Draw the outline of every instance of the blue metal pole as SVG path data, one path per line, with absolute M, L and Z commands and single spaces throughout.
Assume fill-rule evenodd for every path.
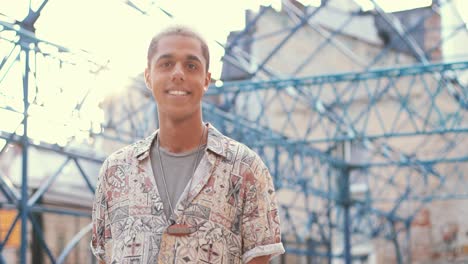
M 261 8 L 259 13 L 257 13 L 255 17 L 250 21 L 246 24 L 245 28 L 233 38 L 233 40 L 229 43 L 225 49 L 226 54 L 227 53 L 230 53 L 231 50 L 244 35 L 248 34 L 251 28 L 256 24 L 260 17 L 262 17 L 264 13 L 268 10 L 268 7 L 263 7 L 265 8 Z
M 23 134 L 21 139 L 22 151 L 22 174 L 21 197 L 21 202 L 19 207 L 21 216 L 21 235 L 20 258 L 20 264 L 26 264 L 27 260 L 27 234 L 28 212 L 28 207 L 27 203 L 28 199 L 28 109 L 29 105 L 28 96 L 29 63 L 29 50 L 23 47 L 23 51 L 25 55 L 25 68 L 23 76 L 23 99 L 24 107 Z
M 36 203 L 44 194 L 50 187 L 54 182 L 60 174 L 71 159 L 69 156 L 65 161 L 53 175 L 46 179 L 28 201 L 28 206 L 34 206 Z
M 351 252 L 350 239 L 350 229 L 349 225 L 350 221 L 349 212 L 349 207 L 345 206 L 344 209 L 344 259 L 346 264 L 351 264 L 351 257 L 350 250 Z
M 91 182 L 89 178 L 81 166 L 76 158 L 73 160 L 76 166 L 79 170 L 89 189 L 92 193 L 94 193 L 95 187 Z
M 351 251 L 351 234 L 350 230 L 351 228 L 350 209 L 349 184 L 349 169 L 345 168 L 341 168 L 341 184 L 340 188 L 341 196 L 341 200 L 344 212 L 344 251 L 344 260 L 346 264 L 352 264 Z
M 286 37 L 282 39 L 282 40 L 266 57 L 256 69 L 254 74 L 256 74 L 259 70 L 264 69 L 265 66 L 268 62 L 291 38 L 297 31 L 301 28 L 317 13 L 321 10 L 322 6 L 321 6 L 311 12 L 310 14 L 306 14 L 301 18 L 299 23 L 290 31 Z
M 398 78 L 408 76 L 437 73 L 449 71 L 463 71 L 468 69 L 468 61 L 453 61 L 455 62 L 426 64 L 417 64 L 409 66 L 390 67 L 374 69 L 364 72 L 349 72 L 297 78 L 277 79 L 273 79 L 265 81 L 246 81 L 226 82 L 220 87 L 210 86 L 214 89 L 209 89 L 206 94 L 208 96 L 222 95 L 239 92 L 249 92 L 272 89 L 272 87 L 277 90 L 286 89 L 291 86 L 302 86 L 308 89 L 314 85 L 348 82 L 353 82 L 369 80 L 376 80 L 389 77 Z
M 280 155 L 279 146 L 275 146 L 274 151 L 274 165 L 273 163 L 274 169 L 274 182 L 275 188 L 276 190 L 283 187 L 282 186 L 280 180 L 280 170 L 279 157 Z
M 39 241 L 42 247 L 42 249 L 44 249 L 49 258 L 50 262 L 50 263 L 54 264 L 57 262 L 56 261 L 51 251 L 47 245 L 44 239 L 44 233 L 40 226 L 40 225 L 32 214 L 30 214 L 30 219 L 34 229 L 35 230 L 34 233 L 36 237 Z
M 9 64 L 5 65 L 6 62 L 7 64 L 7 60 L 5 60 L 3 64 L 3 61 L 1 66 L 0 64 L 0 70 L 4 68 L 5 66 L 5 69 L 3 75 L 0 75 L 0 83 L 2 82 L 7 75 L 10 70 L 15 63 L 15 62 L 19 57 L 21 52 L 21 48 L 19 48 L 19 50 L 16 55 L 15 59 L 10 60 Z M 16 45 L 13 50 L 14 51 L 20 45 Z M 12 55 L 11 54 L 8 56 L 12 58 Z

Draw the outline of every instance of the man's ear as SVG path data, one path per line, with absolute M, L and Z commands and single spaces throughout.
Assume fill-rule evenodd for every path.
M 149 69 L 147 68 L 145 68 L 144 75 L 145 83 L 147 88 L 151 90 L 150 83 Z
M 211 82 L 211 73 L 209 72 L 207 72 L 205 81 L 204 92 L 206 92 L 207 91 L 209 86 Z

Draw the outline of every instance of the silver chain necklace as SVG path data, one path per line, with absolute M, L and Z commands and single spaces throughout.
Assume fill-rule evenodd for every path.
M 160 147 L 160 137 L 158 134 L 157 139 L 157 148 L 159 159 L 159 161 L 161 165 L 162 176 L 165 191 L 168 201 L 171 212 L 171 216 L 174 211 L 170 197 L 168 191 L 166 180 L 165 172 L 161 156 Z M 191 176 L 190 177 L 189 190 L 188 188 L 187 198 L 189 196 L 193 180 L 193 177 L 197 166 L 197 162 L 199 158 L 200 153 L 200 149 L 202 145 L 203 139 L 204 134 L 205 134 L 206 127 L 207 126 L 203 125 L 203 129 L 199 144 L 197 148 L 197 154 L 193 163 L 193 167 Z M 185 213 L 185 210 L 188 205 L 186 204 L 185 203 L 183 213 Z

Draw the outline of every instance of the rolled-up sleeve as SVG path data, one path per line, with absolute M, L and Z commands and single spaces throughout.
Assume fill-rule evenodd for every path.
M 108 252 L 106 252 L 106 245 L 111 237 L 110 223 L 108 218 L 107 201 L 106 197 L 107 185 L 106 176 L 108 165 L 107 159 L 103 164 L 100 170 L 96 187 L 94 201 L 93 200 L 92 219 L 92 237 L 90 245 L 93 253 L 98 259 L 107 263 L 108 261 Z
M 277 200 L 272 178 L 267 168 L 258 156 L 255 163 L 244 172 L 244 190 L 243 194 L 244 204 L 242 219 L 242 232 L 243 252 L 242 259 L 244 264 L 256 257 L 265 256 L 269 255 L 273 257 L 284 253 L 285 251 L 281 241 L 280 222 L 279 218 Z

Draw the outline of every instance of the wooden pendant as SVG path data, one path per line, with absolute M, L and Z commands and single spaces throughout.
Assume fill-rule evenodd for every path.
M 186 224 L 173 224 L 166 229 L 166 233 L 170 235 L 177 236 L 186 236 L 196 231 L 196 228 L 188 225 Z

